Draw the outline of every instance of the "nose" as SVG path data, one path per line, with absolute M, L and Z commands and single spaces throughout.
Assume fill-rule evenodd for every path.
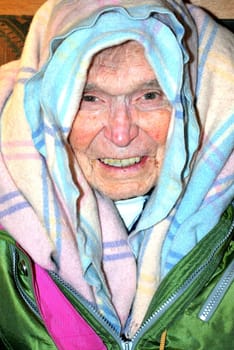
M 110 109 L 109 116 L 104 132 L 105 137 L 109 139 L 111 142 L 120 147 L 125 147 L 129 145 L 133 139 L 135 139 L 138 135 L 138 126 L 136 125 L 136 121 L 134 117 L 134 111 L 131 111 L 129 106 L 123 101 L 116 101 L 116 103 L 112 103 L 112 105 Z

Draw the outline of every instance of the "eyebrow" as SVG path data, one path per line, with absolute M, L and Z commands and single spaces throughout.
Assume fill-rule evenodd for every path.
M 141 85 L 139 86 L 141 87 L 152 88 L 150 87 L 154 88 L 156 87 L 157 88 L 161 88 L 161 87 L 157 79 L 155 79 L 145 82 Z
M 99 87 L 95 84 L 91 83 L 87 83 L 84 87 L 84 90 L 82 91 L 86 92 L 91 91 L 98 88 Z
M 157 79 L 152 79 L 154 80 L 145 81 L 141 83 L 140 83 L 136 86 L 136 90 L 142 88 L 160 88 L 161 90 L 161 87 Z M 94 83 L 87 83 L 84 88 L 83 92 L 87 92 L 92 91 L 97 89 L 100 90 L 100 88 Z

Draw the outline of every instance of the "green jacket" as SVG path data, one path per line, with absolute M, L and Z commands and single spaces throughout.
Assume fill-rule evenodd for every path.
M 120 338 L 100 315 L 96 314 L 73 289 L 53 273 L 51 276 L 76 309 L 102 339 L 107 349 L 112 350 L 129 350 L 184 349 L 188 350 L 209 349 L 215 350 L 234 349 L 234 282 L 234 244 L 233 240 L 234 216 L 234 208 L 230 205 L 214 229 L 183 259 L 176 266 L 163 280 L 153 299 L 149 308 L 143 325 L 131 342 Z M 33 286 L 33 264 L 27 254 L 19 248 L 13 239 L 6 232 L 0 231 L 0 349 L 35 350 L 42 350 L 57 349 L 53 341 L 44 326 L 37 307 Z

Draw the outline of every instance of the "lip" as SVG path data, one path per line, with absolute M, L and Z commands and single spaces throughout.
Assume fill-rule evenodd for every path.
M 146 156 L 134 156 L 136 157 L 122 158 L 104 158 L 98 159 L 100 165 L 105 168 L 110 170 L 112 169 L 116 171 L 135 169 L 136 169 L 143 166 L 146 161 L 148 157 Z
M 102 158 L 98 160 L 100 161 L 106 165 L 113 166 L 113 167 L 122 168 L 127 167 L 140 163 L 141 159 L 141 158 L 139 155 L 138 157 L 124 158 L 121 159 L 117 158 Z

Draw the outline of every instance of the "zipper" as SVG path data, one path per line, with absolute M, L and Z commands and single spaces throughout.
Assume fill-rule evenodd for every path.
M 121 350 L 133 350 L 133 344 L 132 340 L 127 340 L 120 336 L 110 323 L 108 321 L 105 317 L 103 317 L 93 305 L 82 296 L 68 283 L 61 278 L 57 273 L 53 271 L 49 271 L 49 274 L 56 283 L 56 281 L 60 284 L 70 292 L 91 314 L 110 334 L 114 339 L 117 343 Z
M 50 275 L 72 293 L 74 297 L 78 299 L 78 300 L 96 319 L 113 337 L 115 339 L 121 350 L 134 350 L 138 342 L 142 337 L 161 316 L 167 311 L 170 306 L 178 300 L 178 299 L 190 286 L 199 276 L 209 264 L 216 253 L 226 240 L 231 236 L 234 226 L 234 220 L 225 236 L 214 248 L 210 254 L 205 262 L 193 272 L 191 276 L 186 280 L 182 286 L 178 289 L 146 320 L 138 330 L 131 340 L 126 340 L 121 337 L 111 325 L 103 316 L 99 314 L 98 310 L 67 283 L 63 280 L 54 272 L 49 272 Z M 233 267 L 234 270 L 234 264 Z
M 225 294 L 234 280 L 234 260 L 233 260 L 224 273 L 220 280 L 215 287 L 204 304 L 199 314 L 199 318 L 203 321 L 205 322 L 209 321 L 212 316 L 216 310 L 218 306 L 222 300 Z
M 72 286 L 67 283 L 58 275 L 54 271 L 49 271 L 50 276 L 66 288 L 91 314 L 109 333 L 114 339 L 120 348 L 122 350 L 134 350 L 137 344 L 138 340 L 142 338 L 143 336 L 160 317 L 167 311 L 170 306 L 178 300 L 178 299 L 190 286 L 199 276 L 209 264 L 215 254 L 222 245 L 230 236 L 234 227 L 234 220 L 228 232 L 225 236 L 216 246 L 208 257 L 205 263 L 198 267 L 179 289 L 172 294 L 141 326 L 131 340 L 126 340 L 121 337 L 108 321 L 108 320 L 101 315 L 95 307 L 78 293 Z M 17 288 L 23 299 L 36 316 L 41 319 L 39 311 L 36 305 L 26 294 L 21 286 L 18 278 L 16 265 L 18 260 L 18 254 L 15 248 L 11 246 L 11 250 L 13 258 L 13 272 Z M 225 292 L 233 280 L 234 276 L 234 261 L 224 274 L 223 283 L 220 282 L 220 290 L 223 288 Z
M 122 349 L 125 350 L 132 350 L 133 349 L 132 345 L 133 347 L 132 341 L 123 341 L 122 345 Z
M 111 335 L 115 340 L 119 346 L 121 350 L 131 350 L 130 342 L 124 340 L 119 336 L 117 332 L 113 327 L 97 310 L 93 305 L 84 298 L 58 275 L 52 271 L 48 271 L 49 275 L 51 276 L 53 280 L 57 281 L 61 284 L 86 308 Z M 20 281 L 18 277 L 17 266 L 18 261 L 19 263 L 19 255 L 15 246 L 10 245 L 10 250 L 12 257 L 12 267 L 14 279 L 17 289 L 20 295 L 26 304 L 33 313 L 41 320 L 42 320 L 39 310 L 36 303 L 34 303 L 32 299 L 27 295 L 21 285 Z
M 19 292 L 22 298 L 27 305 L 34 314 L 41 320 L 42 320 L 41 317 L 39 310 L 37 306 L 29 296 L 27 295 L 22 287 L 18 277 L 17 266 L 17 264 L 19 260 L 19 254 L 18 254 L 16 249 L 15 246 L 10 245 L 10 250 L 12 257 L 12 266 L 14 279 L 17 289 Z
M 110 323 L 109 323 L 107 319 L 103 317 L 93 305 L 76 291 L 72 286 L 61 278 L 57 273 L 53 271 L 49 271 L 49 274 L 54 281 L 61 285 L 72 294 L 72 296 L 76 298 L 90 313 L 110 334 L 115 340 L 119 346 L 121 350 L 128 350 L 131 348 L 125 347 L 125 342 Z
M 130 350 L 134 350 L 135 347 L 138 341 L 151 327 L 168 309 L 172 304 L 178 300 L 178 299 L 189 287 L 199 276 L 209 264 L 215 254 L 223 244 L 231 235 L 234 228 L 234 219 L 227 233 L 223 239 L 219 242 L 208 257 L 205 263 L 195 270 L 191 276 L 185 281 L 183 285 L 168 298 L 142 325 L 136 333 L 131 340 L 131 345 Z M 234 269 L 234 264 L 231 268 Z

